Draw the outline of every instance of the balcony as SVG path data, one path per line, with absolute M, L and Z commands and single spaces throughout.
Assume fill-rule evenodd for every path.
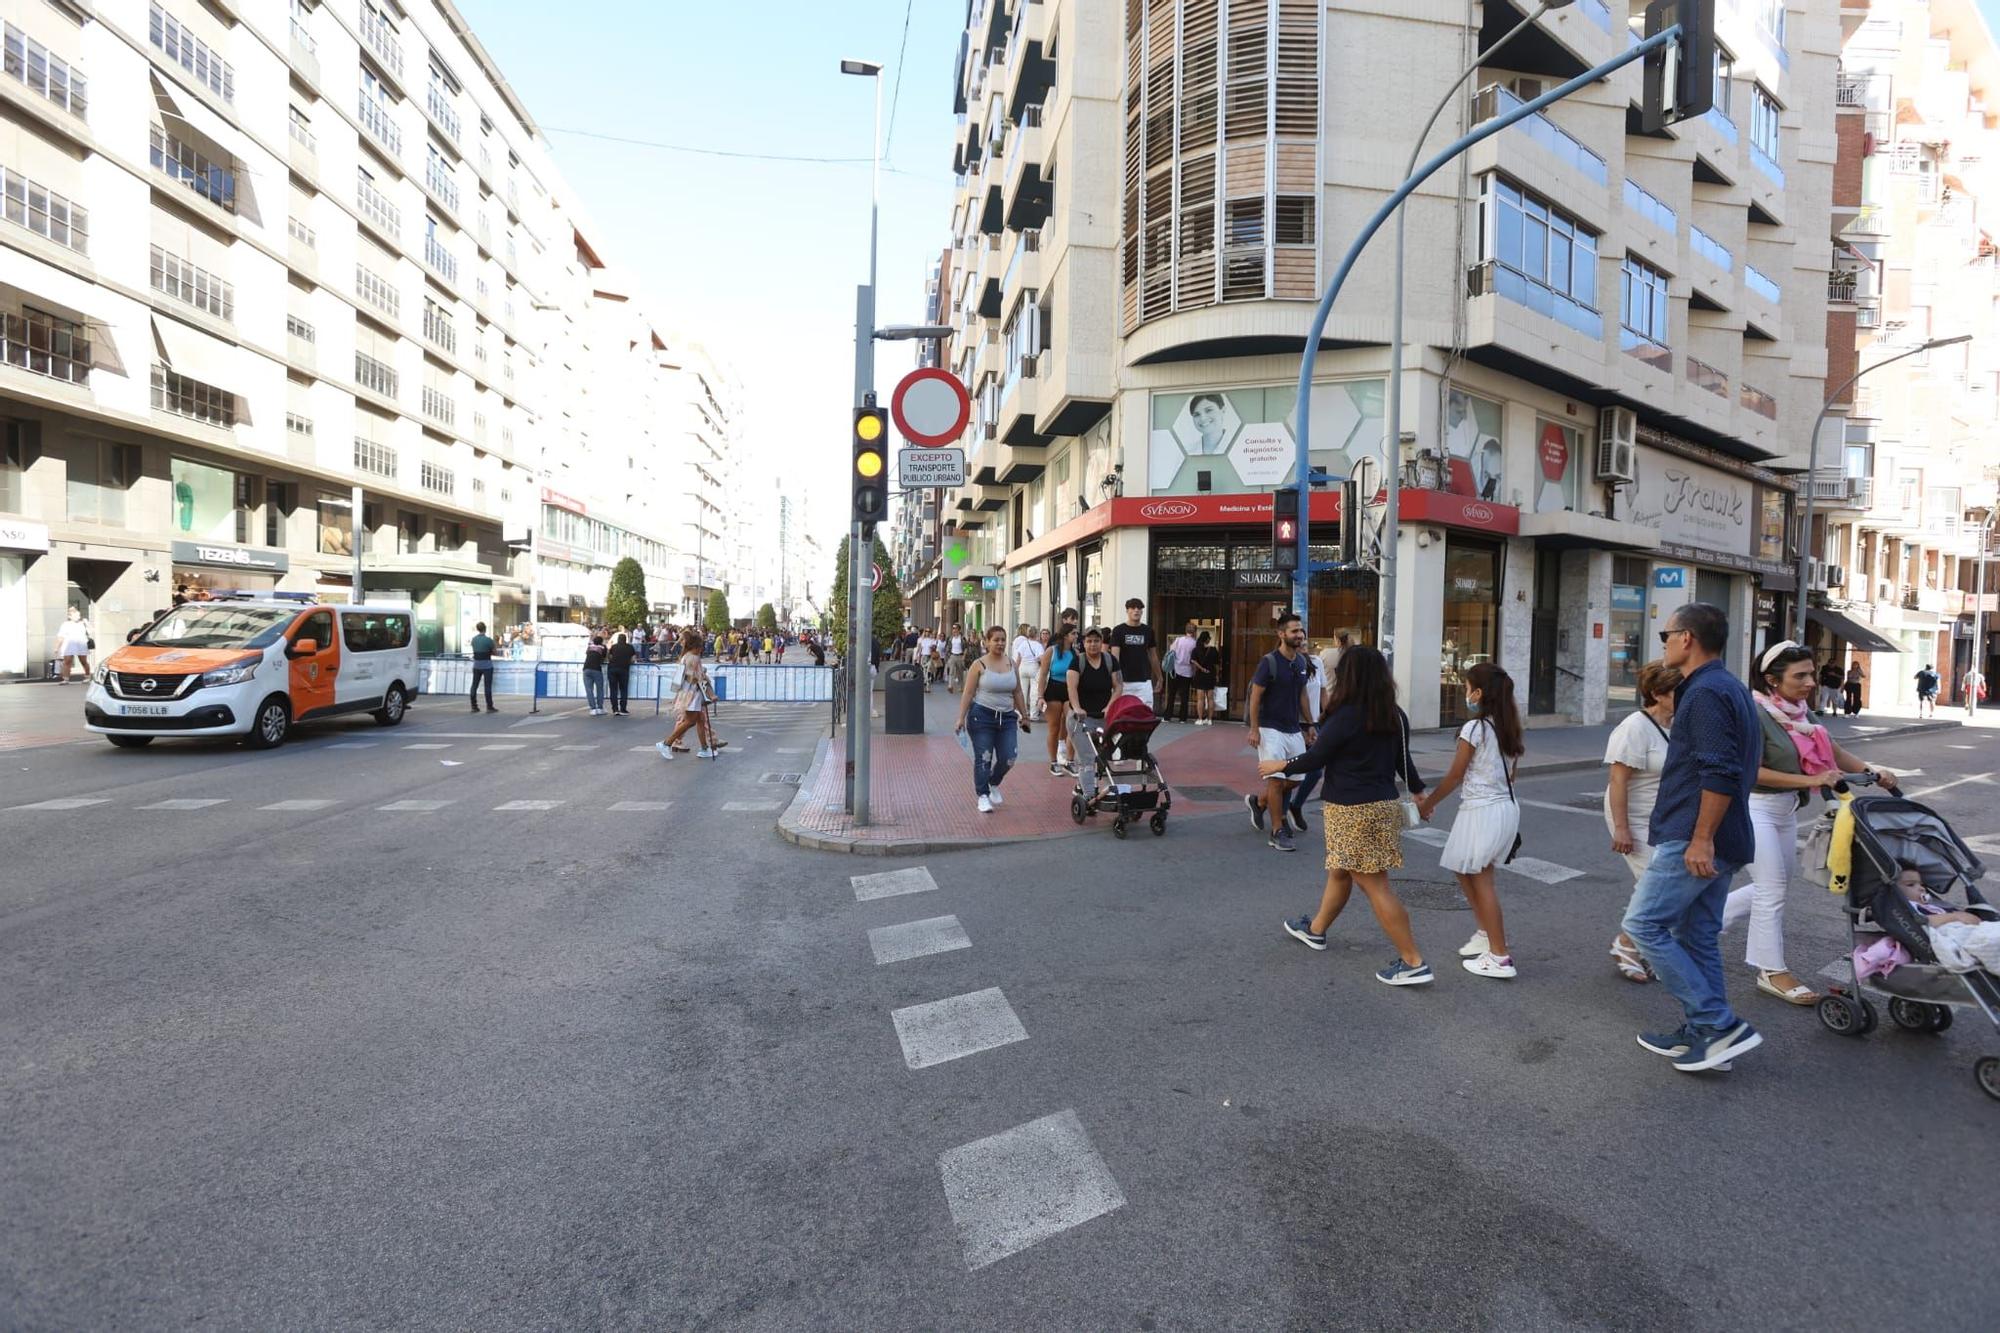
M 394 245 L 400 246 L 401 219 L 399 209 L 381 192 L 377 189 L 365 174 L 357 177 L 357 212 L 361 219 Z
M 452 176 L 449 164 L 440 156 L 433 151 L 426 164 L 424 180 L 427 187 L 442 206 L 456 216 L 460 211 L 460 191 Z
M 1056 62 L 1047 55 L 1047 34 L 1050 6 L 1041 0 L 1017 0 L 1008 61 L 1007 107 L 1009 115 L 1018 121 L 1026 108 L 1040 105 L 1052 87 L 1056 76 Z
M 1005 227 L 1015 231 L 1038 227 L 1049 217 L 1052 203 L 1052 186 L 1044 179 L 1041 168 L 1046 152 L 1041 106 L 1032 106 L 1025 109 L 1015 133 L 1012 152 L 1007 161 L 1003 198 L 1006 206 Z
M 386 71 L 401 85 L 403 79 L 403 57 L 400 40 L 395 30 L 374 8 L 364 0 L 361 10 L 360 29 L 365 48 L 376 57 Z
M 426 235 L 423 250 L 424 261 L 441 279 L 454 288 L 458 285 L 458 264 L 456 259 L 433 232 Z
M 1041 233 L 1039 229 L 1027 229 L 1017 233 L 1010 249 L 1008 261 L 1001 282 L 1003 295 L 1028 287 L 1039 288 L 1041 276 L 1040 250 Z
M 391 158 L 401 158 L 401 134 L 393 119 L 389 107 L 373 98 L 364 90 L 359 94 L 357 117 L 364 130 Z
M 454 426 L 456 417 L 456 404 L 447 393 L 430 385 L 424 385 L 421 392 L 421 405 L 424 415 L 446 426 Z
M 292 170 L 309 180 L 316 180 L 318 167 L 317 142 L 309 127 L 296 119 L 288 122 L 288 164 Z
M 1521 136 L 1532 142 L 1559 164 L 1578 173 L 1599 186 L 1608 187 L 1609 179 L 1608 169 L 1604 160 L 1542 113 L 1537 113 L 1513 126 L 1507 133 L 1508 137 Z M 1474 119 L 1480 123 L 1497 118 L 1524 105 L 1523 100 L 1503 85 L 1493 84 L 1481 89 L 1475 104 Z
M 1000 391 L 997 418 L 999 439 L 1009 445 L 1031 445 L 1038 449 L 1048 443 L 1047 437 L 1037 434 L 1035 423 L 1039 402 L 1037 373 L 1039 356 L 1029 355 L 1018 358 L 1009 367 Z M 997 477 L 1002 483 L 1011 480 L 1002 469 Z
M 311 86 L 317 89 L 321 80 L 317 44 L 298 16 L 294 15 L 290 20 L 289 55 L 291 67 Z
M 42 376 L 72 384 L 86 384 L 91 366 L 91 343 L 79 334 L 48 321 L 11 313 L 0 313 L 0 362 Z
M 236 210 L 236 178 L 233 166 L 227 167 L 214 163 L 204 154 L 158 125 L 150 126 L 149 148 L 151 165 L 172 181 L 233 215 Z
M 1805 482 L 1807 492 L 1818 507 L 1826 509 L 1848 509 L 1865 510 L 1872 495 L 1872 480 L 1865 478 L 1847 476 L 1838 469 L 1822 468 L 1812 474 Z

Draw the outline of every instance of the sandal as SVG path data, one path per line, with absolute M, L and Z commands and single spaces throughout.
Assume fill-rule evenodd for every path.
M 1622 976 L 1635 983 L 1644 983 L 1654 979 L 1650 967 L 1632 944 L 1621 935 L 1614 937 L 1609 952 Z
M 1786 971 L 1775 972 L 1760 970 L 1758 974 L 1757 990 L 1797 1006 L 1808 1006 L 1816 1004 L 1819 998 L 1817 993 Z M 1793 983 L 1788 987 L 1782 987 L 1773 980 L 1777 977 L 1787 977 Z

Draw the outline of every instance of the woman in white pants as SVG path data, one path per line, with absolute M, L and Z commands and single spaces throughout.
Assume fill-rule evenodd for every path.
M 1756 784 L 1748 804 L 1756 842 L 1750 882 L 1731 891 L 1725 902 L 1723 929 L 1749 918 L 1746 961 L 1758 971 L 1757 990 L 1795 1005 L 1814 1005 L 1819 996 L 1787 970 L 1783 937 L 1783 902 L 1797 863 L 1797 812 L 1812 791 L 1838 782 L 1840 773 L 1866 770 L 1864 762 L 1835 743 L 1825 727 L 1812 723 L 1808 707 L 1817 679 L 1810 650 L 1786 640 L 1765 651 L 1751 677 L 1764 745 Z M 1894 773 L 1874 768 L 1875 779 L 1892 791 L 1898 786 Z
M 1650 862 L 1649 824 L 1665 764 L 1677 690 L 1682 680 L 1680 671 L 1657 660 L 1639 670 L 1636 686 L 1641 708 L 1622 720 L 1608 739 L 1604 760 L 1609 774 L 1603 808 L 1613 850 L 1624 858 L 1636 884 Z M 1653 976 L 1634 943 L 1622 930 L 1615 936 L 1609 951 L 1622 977 L 1637 983 L 1649 982 Z

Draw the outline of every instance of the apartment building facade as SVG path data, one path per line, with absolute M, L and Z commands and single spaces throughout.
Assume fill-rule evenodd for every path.
M 528 113 L 449 0 L 294 0 L 248 5 L 229 0 L 24 0 L 4 13 L 5 66 L 0 78 L 0 319 L 0 673 L 38 671 L 65 606 L 76 605 L 110 643 L 181 597 L 234 588 L 347 596 L 359 562 L 368 596 L 409 599 L 427 651 L 458 649 L 475 621 L 527 621 L 533 588 L 546 583 L 540 617 L 586 616 L 617 557 L 636 554 L 679 604 L 680 559 L 671 522 L 656 510 L 666 442 L 646 436 L 645 423 L 679 378 L 651 324 L 605 272 L 584 219 Z
M 1838 95 L 1833 247 L 1827 324 L 1829 417 L 1821 433 L 1817 470 L 1806 478 L 1815 500 L 1809 587 L 1809 642 L 1837 662 L 1860 661 L 1870 706 L 1914 705 L 1917 668 L 1935 666 L 1952 701 L 1975 659 L 1990 673 L 1995 653 L 1974 643 L 1983 524 L 2000 500 L 2000 340 L 1993 323 L 2000 282 L 1995 164 L 2000 157 L 2000 53 L 1973 0 L 1850 0 Z M 1974 334 L 1973 341 L 1887 362 L 1932 339 Z M 1991 620 L 2000 568 L 1988 562 L 1983 602 Z M 1836 392 L 1855 372 L 1877 364 L 1851 390 Z
M 940 543 L 964 542 L 971 557 L 943 585 L 964 618 L 1052 623 L 1057 607 L 1081 606 L 1086 622 L 1113 621 L 1136 594 L 1157 624 L 1209 628 L 1239 684 L 1267 646 L 1290 579 L 1269 567 L 1270 490 L 1292 480 L 1295 379 L 1314 300 L 1358 227 L 1393 187 L 1424 108 L 1521 14 L 1507 8 L 1281 0 L 973 0 L 960 75 L 959 191 L 943 288 L 960 331 L 945 350 L 974 395 L 970 485 L 946 496 Z M 1813 418 L 1826 372 L 1823 327 L 1839 20 L 1827 6 L 1721 0 L 1715 111 L 1653 138 L 1637 133 L 1637 65 L 1483 143 L 1410 200 L 1396 668 L 1414 719 L 1433 726 L 1462 716 L 1462 668 L 1492 658 L 1521 679 L 1532 713 L 1594 722 L 1625 702 L 1670 610 L 1692 597 L 1724 604 L 1737 628 L 1733 667 L 1778 628 L 1794 591 L 1786 541 L 1798 483 L 1770 466 Z M 1349 277 L 1314 364 L 1311 456 L 1316 469 L 1381 478 L 1392 265 L 1386 233 Z M 1643 7 L 1586 0 L 1549 15 L 1474 78 L 1435 136 L 1485 120 L 1622 50 Z M 1375 639 L 1377 583 L 1372 572 L 1316 574 L 1309 597 L 1311 633 Z M 1315 542 L 1333 559 L 1338 497 L 1315 494 Z

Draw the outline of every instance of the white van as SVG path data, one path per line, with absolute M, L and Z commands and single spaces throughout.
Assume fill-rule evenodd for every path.
M 281 745 L 296 722 L 351 713 L 371 713 L 380 726 L 398 725 L 420 685 L 412 614 L 408 606 L 327 604 L 271 598 L 187 603 L 168 612 L 96 666 L 85 702 L 86 727 L 121 747 L 140 747 L 161 736 L 242 736 L 253 749 Z

